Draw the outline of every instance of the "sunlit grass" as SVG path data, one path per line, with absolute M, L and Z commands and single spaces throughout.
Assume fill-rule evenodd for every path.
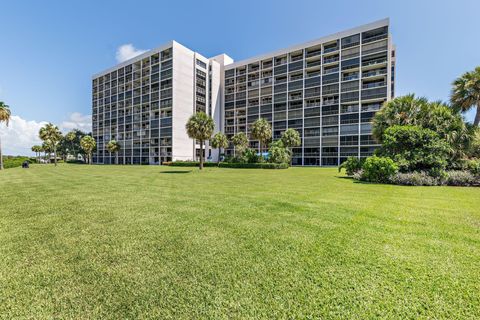
M 285 170 L 228 169 L 206 168 L 203 173 L 194 168 L 176 168 L 152 166 L 131 166 L 35 165 L 28 169 L 15 168 L 0 172 L 0 318 L 319 318 L 480 318 L 480 188 L 426 187 L 407 187 L 357 183 L 338 174 L 335 169 L 315 168 L 292 168 Z

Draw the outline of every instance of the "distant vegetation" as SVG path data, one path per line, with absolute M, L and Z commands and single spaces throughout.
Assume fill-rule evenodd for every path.
M 22 156 L 4 156 L 3 159 L 4 164 L 4 169 L 14 168 L 16 167 L 20 167 L 24 161 L 28 161 L 30 163 L 34 163 L 36 162 L 35 158 L 33 158 Z

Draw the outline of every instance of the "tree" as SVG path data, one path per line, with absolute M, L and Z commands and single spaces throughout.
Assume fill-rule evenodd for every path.
M 476 115 L 473 124 L 477 127 L 480 123 L 480 66 L 471 71 L 465 73 L 460 77 L 453 81 L 453 87 L 451 95 L 451 102 L 454 108 L 459 111 L 465 112 L 476 106 Z
M 39 163 L 40 163 L 40 154 L 42 151 L 43 150 L 41 146 L 37 145 L 33 145 L 31 149 L 33 153 L 34 151 L 36 155 L 36 162 Z
M 78 154 L 85 155 L 79 141 L 88 134 L 78 129 L 73 129 L 64 136 L 57 149 L 57 151 L 62 153 L 65 155 L 70 154 L 77 158 Z
M 261 145 L 267 145 L 268 141 L 270 141 L 272 137 L 272 129 L 270 124 L 267 120 L 263 118 L 259 118 L 252 124 L 251 133 L 252 138 L 259 141 L 259 149 L 261 154 L 263 150 Z M 260 157 L 261 160 L 264 157 Z
M 6 103 L 0 101 L 0 124 L 3 122 L 5 122 L 6 126 L 8 126 L 11 116 L 11 112 L 9 106 L 5 104 Z M 0 170 L 2 170 L 4 169 L 3 162 L 3 158 L 1 144 L 1 138 L 0 140 Z
M 383 138 L 383 142 L 381 147 L 378 152 L 380 155 L 388 157 L 392 159 L 398 164 L 400 171 L 405 172 L 420 171 L 443 170 L 447 167 L 448 151 L 449 147 L 447 142 L 439 137 L 437 133 L 429 129 L 416 126 L 406 125 L 408 126 L 393 126 L 386 129 Z
M 87 162 L 90 164 L 92 164 L 92 154 L 94 150 L 96 147 L 96 143 L 94 138 L 89 135 L 86 135 L 81 139 L 80 144 L 82 148 L 87 156 Z
M 242 156 L 245 151 L 248 147 L 248 138 L 245 132 L 239 132 L 232 137 L 232 143 L 234 144 L 235 148 L 235 150 L 240 157 Z
M 375 139 L 381 143 L 384 131 L 389 127 L 396 125 L 414 125 L 430 129 L 438 133 L 441 138 L 445 138 L 451 131 L 461 131 L 465 125 L 460 114 L 456 112 L 446 104 L 441 102 L 429 102 L 425 97 L 418 98 L 413 94 L 398 97 L 384 104 L 380 110 L 376 113 L 373 119 L 373 123 L 372 132 Z
M 45 164 L 47 163 L 47 152 L 48 154 L 48 161 L 50 161 L 51 156 L 52 148 L 49 142 L 48 141 L 44 141 L 42 144 L 42 151 L 44 152 L 44 156 Z
M 121 147 L 121 145 L 116 140 L 112 140 L 108 142 L 107 147 L 108 151 L 111 153 L 115 154 L 115 161 L 117 165 L 118 163 L 118 152 L 120 151 Z
M 277 163 L 279 164 L 284 163 L 289 164 L 291 161 L 291 154 L 289 150 L 285 147 L 281 139 L 276 141 L 270 144 L 269 153 L 269 161 L 273 163 Z
M 209 140 L 212 136 L 215 127 L 214 120 L 204 112 L 198 112 L 190 117 L 186 125 L 186 130 L 189 137 L 193 139 L 198 140 L 200 145 L 200 163 L 199 167 L 201 171 L 203 168 L 203 145 L 205 141 Z
M 40 129 L 39 134 L 40 138 L 44 141 L 48 141 L 53 150 L 54 154 L 54 161 L 56 167 L 57 165 L 57 147 L 60 142 L 62 139 L 62 135 L 58 127 L 52 124 L 53 123 L 49 123 Z
M 290 128 L 288 129 L 282 133 L 281 138 L 283 145 L 290 153 L 290 159 L 293 153 L 291 148 L 296 147 L 301 145 L 301 140 L 299 132 L 294 129 Z
M 211 146 L 215 149 L 219 149 L 219 155 L 218 162 L 220 162 L 220 153 L 221 149 L 224 149 L 228 147 L 229 143 L 228 139 L 225 134 L 224 134 L 221 132 L 217 132 L 213 137 L 211 141 Z

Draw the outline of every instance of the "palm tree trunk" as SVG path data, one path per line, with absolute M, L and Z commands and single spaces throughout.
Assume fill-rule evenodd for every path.
M 258 159 L 259 159 L 259 162 L 263 162 L 262 149 L 262 143 L 259 139 L 259 145 L 260 153 L 259 151 L 260 155 Z
M 0 170 L 3 170 L 4 169 L 3 162 L 3 157 L 1 145 L 1 137 L 0 139 Z
M 56 146 L 54 146 L 54 165 L 57 166 L 57 157 Z
M 200 140 L 200 162 L 199 169 L 202 170 L 203 168 L 203 140 Z
M 478 126 L 480 122 L 480 100 L 477 104 L 476 116 L 475 117 L 474 122 L 474 126 Z

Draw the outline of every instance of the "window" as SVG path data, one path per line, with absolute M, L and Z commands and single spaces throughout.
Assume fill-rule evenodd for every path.
M 196 59 L 196 64 L 201 67 L 205 69 L 206 69 L 207 66 L 206 63 L 198 59 Z

